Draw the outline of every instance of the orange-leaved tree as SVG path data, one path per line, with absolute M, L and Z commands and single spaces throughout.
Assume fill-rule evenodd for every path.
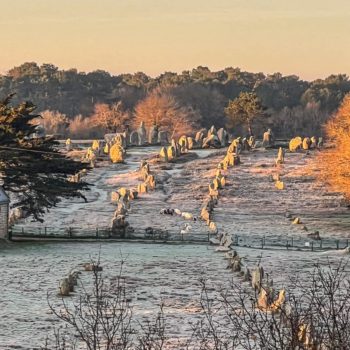
M 103 103 L 99 103 L 94 106 L 94 113 L 91 117 L 91 121 L 93 125 L 100 128 L 105 130 L 105 132 L 111 132 L 124 131 L 128 124 L 130 119 L 129 113 L 123 109 L 122 103 L 120 101 L 112 105 L 105 104 Z
M 178 136 L 192 134 L 197 126 L 198 127 L 200 118 L 199 113 L 192 108 L 187 106 L 182 106 L 168 90 L 155 89 L 148 94 L 148 95 L 145 99 L 139 102 L 135 108 L 135 112 L 134 127 L 137 128 L 141 122 L 145 123 L 146 127 L 149 127 L 155 124 L 159 126 L 161 130 L 167 131 L 172 138 Z
M 320 165 L 320 170 L 319 175 L 322 180 L 327 183 L 335 190 L 343 193 L 346 198 L 350 200 L 350 94 L 347 94 L 344 98 L 337 112 L 325 125 L 325 130 L 327 138 L 331 146 L 320 153 L 317 160 Z

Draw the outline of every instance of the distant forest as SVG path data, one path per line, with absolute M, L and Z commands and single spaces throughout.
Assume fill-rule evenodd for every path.
M 242 71 L 238 68 L 227 68 L 214 72 L 205 67 L 200 66 L 189 71 L 185 71 L 180 74 L 170 72 L 166 72 L 155 78 L 149 76 L 141 72 L 133 74 L 123 74 L 114 76 L 105 71 L 99 70 L 89 73 L 79 72 L 75 69 L 61 70 L 51 64 L 38 65 L 31 61 L 9 70 L 6 75 L 0 75 L 0 97 L 2 98 L 15 91 L 14 102 L 31 101 L 38 107 L 38 111 L 65 121 L 64 130 L 53 130 L 65 134 L 69 124 L 75 124 L 75 136 L 95 136 L 93 135 L 80 135 L 79 131 L 84 125 L 87 129 L 89 122 L 99 118 L 91 119 L 97 113 L 116 111 L 116 115 L 123 123 L 115 123 L 115 129 L 122 128 L 123 124 L 132 122 L 138 110 L 147 115 L 147 109 L 140 107 L 140 103 L 148 98 L 157 91 L 158 97 L 162 95 L 164 104 L 172 105 L 175 111 L 186 113 L 195 119 L 197 127 L 209 127 L 213 124 L 219 127 L 228 125 L 225 110 L 231 100 L 236 99 L 241 92 L 254 92 L 259 98 L 266 109 L 268 117 L 257 127 L 258 133 L 267 127 L 272 127 L 275 134 L 281 137 L 297 135 L 316 135 L 322 132 L 322 125 L 338 107 L 344 97 L 350 90 L 350 82 L 347 76 L 342 74 L 329 76 L 325 79 L 320 79 L 310 82 L 299 79 L 296 75 L 283 76 L 279 73 L 267 75 Z M 147 106 L 152 109 L 157 102 L 151 99 Z M 105 124 L 103 132 L 108 131 L 109 126 Z M 151 114 L 158 114 L 150 109 Z M 176 119 L 176 112 L 171 116 Z M 243 131 L 238 126 L 237 132 Z

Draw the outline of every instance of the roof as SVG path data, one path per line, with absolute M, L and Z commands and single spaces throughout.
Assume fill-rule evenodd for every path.
M 8 196 L 2 187 L 0 185 L 0 204 L 8 204 L 10 201 Z

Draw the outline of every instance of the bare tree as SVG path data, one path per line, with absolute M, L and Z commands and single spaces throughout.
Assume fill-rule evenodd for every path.
M 316 266 L 309 279 L 310 283 L 301 282 L 298 278 L 294 281 L 295 289 L 290 291 L 287 300 L 278 309 L 259 307 L 259 295 L 240 283 L 232 283 L 230 289 L 220 291 L 217 295 L 208 295 L 209 286 L 202 280 L 202 294 L 201 303 L 203 311 L 203 319 L 194 326 L 193 349 L 206 350 L 240 349 L 247 350 L 345 350 L 350 348 L 350 279 L 347 271 L 348 263 L 342 261 L 335 267 L 330 263 L 324 268 L 320 265 Z M 271 287 L 265 287 L 265 291 L 269 289 L 271 300 L 277 297 Z
M 242 282 L 232 282 L 230 288 L 214 288 L 204 279 L 200 279 L 201 291 L 200 297 L 201 313 L 200 320 L 191 325 L 193 332 L 191 338 L 174 344 L 165 332 L 166 318 L 162 304 L 156 317 L 140 322 L 131 311 L 124 280 L 122 276 L 122 262 L 120 272 L 117 278 L 108 283 L 99 271 L 100 261 L 93 264 L 93 284 L 91 292 L 82 285 L 79 298 L 69 303 L 62 297 L 60 305 L 49 304 L 53 313 L 68 326 L 56 333 L 52 345 L 48 341 L 44 349 L 67 350 L 77 349 L 100 350 L 122 350 L 126 349 L 147 350 L 178 349 L 206 350 L 350 350 L 350 279 L 348 275 L 348 262 L 342 261 L 337 264 L 329 262 L 327 266 L 316 265 L 307 280 L 296 278 L 290 281 L 293 286 L 281 303 L 276 302 L 278 296 L 270 281 L 263 282 L 260 292 L 252 289 L 250 283 Z M 265 306 L 261 304 L 261 295 L 267 295 Z
M 162 350 L 166 339 L 165 330 L 165 321 L 162 304 L 155 320 L 147 320 L 142 323 L 134 319 L 124 278 L 122 272 L 124 261 L 121 261 L 119 274 L 114 278 L 108 280 L 103 276 L 99 257 L 97 261 L 91 261 L 90 265 L 92 272 L 92 284 L 89 289 L 81 280 L 79 284 L 79 297 L 73 300 L 62 297 L 58 303 L 52 301 L 52 295 L 48 294 L 48 300 L 49 308 L 57 318 L 64 322 L 65 328 L 55 331 L 53 339 L 47 339 L 44 349 L 65 350 L 85 349 L 90 350 L 125 350 L 129 349 L 146 350 Z

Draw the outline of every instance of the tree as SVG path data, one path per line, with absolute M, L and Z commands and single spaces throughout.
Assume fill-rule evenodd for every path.
M 318 156 L 316 160 L 319 170 L 319 178 L 330 185 L 334 190 L 342 192 L 349 201 L 350 199 L 350 94 L 345 96 L 345 97 L 340 107 L 335 115 L 326 123 L 325 128 L 326 136 L 331 144 L 331 148 L 322 151 Z
M 130 119 L 130 114 L 124 111 L 122 107 L 122 103 L 120 101 L 117 103 L 112 105 L 104 104 L 96 104 L 94 113 L 91 119 L 92 124 L 97 127 L 103 128 L 107 132 L 111 132 L 113 133 L 118 131 L 123 131 L 127 124 Z
M 169 132 L 172 138 L 176 136 L 180 136 L 184 134 L 191 134 L 199 124 L 199 114 L 191 107 L 187 107 L 180 105 L 173 95 L 167 90 L 155 89 L 143 100 L 136 105 L 135 114 L 134 126 L 138 127 L 142 121 L 149 127 L 156 123 L 161 129 Z
M 236 125 L 241 124 L 246 124 L 249 134 L 253 136 L 253 131 L 252 127 L 255 120 L 264 116 L 264 111 L 265 109 L 262 105 L 260 100 L 255 93 L 251 92 L 242 92 L 236 99 L 230 100 L 225 112 L 228 118 L 228 128 L 232 128 Z
M 36 220 L 43 221 L 40 217 L 48 209 L 54 206 L 63 198 L 69 198 L 76 197 L 86 199 L 81 191 L 89 188 L 85 182 L 75 183 L 68 181 L 68 176 L 74 175 L 85 167 L 85 165 L 67 158 L 58 149 L 58 143 L 51 137 L 36 137 L 37 126 L 32 121 L 40 116 L 33 113 L 36 107 L 31 102 L 25 102 L 13 107 L 10 103 L 13 94 L 4 100 L 0 102 L 0 176 L 3 182 L 4 189 L 12 193 L 13 207 L 20 206 L 28 215 L 32 215 Z

